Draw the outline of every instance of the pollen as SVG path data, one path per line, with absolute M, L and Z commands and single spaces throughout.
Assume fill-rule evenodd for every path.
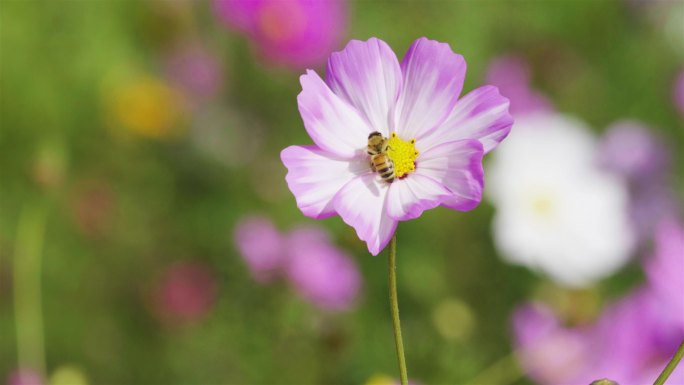
M 547 195 L 540 195 L 533 198 L 531 204 L 532 202 L 532 208 L 534 213 L 538 216 L 544 218 L 549 218 L 552 214 L 554 210 L 554 204 L 552 198 Z
M 388 141 L 388 147 L 387 154 L 393 162 L 396 177 L 401 178 L 414 171 L 415 171 L 416 166 L 415 162 L 419 154 L 415 147 L 415 139 L 413 139 L 406 141 L 398 137 L 396 133 L 392 133 Z

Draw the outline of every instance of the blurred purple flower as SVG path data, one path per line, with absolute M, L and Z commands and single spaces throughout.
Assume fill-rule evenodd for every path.
M 312 227 L 306 227 L 293 230 L 290 234 L 281 234 L 267 217 L 253 216 L 241 221 L 236 228 L 235 237 L 238 249 L 245 260 L 255 280 L 261 283 L 266 283 L 279 276 L 287 278 L 297 293 L 304 299 L 320 309 L 331 311 L 341 311 L 349 309 L 354 303 L 360 291 L 361 279 L 358 269 L 352 258 L 334 246 L 324 230 Z
M 512 115 L 516 115 L 528 113 L 549 111 L 553 110 L 552 104 L 545 96 L 532 90 L 530 86 L 530 77 L 528 65 L 522 58 L 512 55 L 508 55 L 499 57 L 492 61 L 489 68 L 486 79 L 486 83 L 491 84 L 498 87 L 502 94 L 506 95 L 510 100 L 510 111 Z
M 264 283 L 271 281 L 277 276 L 284 265 L 287 257 L 285 250 L 286 241 L 268 218 L 260 216 L 252 216 L 242 220 L 237 226 L 235 232 L 235 242 L 253 277 L 257 282 Z
M 630 198 L 630 216 L 639 239 L 643 241 L 651 237 L 653 229 L 662 218 L 677 210 L 678 206 L 667 180 L 670 162 L 670 151 L 663 141 L 652 133 L 651 129 L 639 122 L 633 121 L 620 121 L 610 126 L 601 141 L 599 148 L 599 165 L 606 170 L 624 177 L 629 182 Z
M 679 74 L 675 82 L 674 90 L 673 94 L 675 105 L 680 113 L 684 118 L 684 69 Z
M 649 184 L 642 183 L 631 186 L 630 197 L 630 217 L 637 235 L 641 241 L 649 240 L 653 235 L 654 230 L 659 222 L 673 213 L 679 211 L 679 205 L 670 186 L 663 180 L 658 181 L 656 180 Z
M 358 269 L 351 258 L 333 246 L 325 232 L 317 228 L 299 228 L 290 234 L 288 245 L 290 257 L 287 269 L 288 277 L 300 295 L 322 309 L 331 310 L 346 310 L 352 306 L 359 292 L 361 284 L 361 279 Z
M 187 44 L 182 46 L 174 51 L 168 58 L 166 64 L 166 74 L 172 84 L 189 96 L 186 99 L 192 103 L 198 100 L 205 100 L 214 97 L 220 90 L 223 79 L 219 62 L 210 52 L 198 45 Z
M 164 272 L 156 289 L 155 296 L 156 304 L 162 314 L 188 321 L 196 320 L 205 316 L 212 309 L 217 297 L 217 282 L 213 271 L 206 265 L 196 262 L 180 262 L 171 266 Z
M 606 377 L 624 385 L 652 383 L 668 362 L 684 337 L 684 330 L 681 326 L 675 327 L 668 321 L 674 314 L 682 315 L 681 310 L 676 307 L 669 307 L 659 301 L 658 294 L 646 286 L 638 289 L 618 302 L 608 307 L 594 324 L 576 327 L 565 327 L 549 309 L 539 305 L 523 307 L 516 312 L 513 319 L 515 339 L 521 363 L 530 377 L 542 384 L 556 385 L 587 384 L 596 379 Z M 669 298 L 682 300 L 681 280 L 666 287 Z M 684 385 L 684 367 L 678 367 L 668 383 Z M 662 276 L 667 279 L 672 277 Z
M 593 360 L 589 330 L 579 329 L 571 329 L 563 327 L 551 310 L 539 304 L 528 304 L 518 309 L 513 316 L 513 324 L 514 338 L 519 361 L 528 375 L 541 384 L 561 385 L 566 384 L 588 384 L 595 378 L 583 376 L 591 364 Z
M 608 377 L 623 385 L 653 383 L 674 353 L 684 337 L 684 330 L 674 329 L 661 318 L 664 312 L 669 312 L 675 310 L 659 308 L 657 299 L 649 287 L 639 289 L 607 309 L 598 321 L 592 334 L 595 345 L 594 351 L 599 352 L 590 371 L 595 377 L 602 376 Z M 684 367 L 679 366 L 667 382 L 673 384 L 684 384 Z
M 253 40 L 262 56 L 272 62 L 299 69 L 315 66 L 323 63 L 327 57 L 339 44 L 346 21 L 346 3 L 342 0 L 293 0 L 289 1 L 275 0 L 214 0 L 214 8 L 219 17 L 229 26 L 243 33 Z
M 636 180 L 656 174 L 661 175 L 665 172 L 669 162 L 669 155 L 666 147 L 659 138 L 652 134 L 649 128 L 639 122 L 633 121 L 621 121 L 613 124 L 608 128 L 600 143 L 598 152 L 601 156 L 598 160 L 600 165 L 609 171 L 617 173 L 631 180 Z
M 483 184 L 482 156 L 494 149 L 508 135 L 513 121 L 508 111 L 509 101 L 493 86 L 480 87 L 459 98 L 465 77 L 466 63 L 462 56 L 453 52 L 449 45 L 421 37 L 411 45 L 400 64 L 391 48 L 382 40 L 372 38 L 366 41 L 351 40 L 342 51 L 332 54 L 328 62 L 325 80 L 312 70 L 300 77 L 302 91 L 298 96 L 298 103 L 304 126 L 315 145 L 290 146 L 281 151 L 281 159 L 288 170 L 286 181 L 303 215 L 318 219 L 339 215 L 343 221 L 355 229 L 358 237 L 365 242 L 370 253 L 376 256 L 388 244 L 399 222 L 417 218 L 426 210 L 441 206 L 460 211 L 472 210 L 481 202 Z M 393 163 L 393 181 L 383 180 L 371 166 L 367 148 L 369 135 L 375 131 L 388 140 L 387 156 Z
M 7 385 L 42 385 L 43 383 L 42 377 L 34 370 L 26 369 L 19 369 L 10 373 L 7 379 Z
M 661 319 L 671 319 L 674 328 L 679 328 L 684 335 L 684 228 L 681 223 L 671 219 L 664 219 L 657 227 L 655 238 L 655 247 L 653 255 L 645 262 L 645 268 L 648 281 L 653 290 L 656 297 L 660 304 L 657 308 L 667 310 L 661 315 Z

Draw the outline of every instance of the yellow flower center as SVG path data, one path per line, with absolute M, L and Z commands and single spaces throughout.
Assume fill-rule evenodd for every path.
M 388 141 L 388 147 L 387 154 L 394 164 L 395 174 L 397 178 L 401 178 L 411 172 L 415 171 L 415 161 L 419 154 L 419 153 L 415 148 L 415 139 L 411 139 L 410 141 L 406 141 L 398 137 L 396 133 L 392 133 Z
M 546 194 L 540 194 L 532 199 L 532 208 L 535 214 L 540 217 L 545 218 L 549 218 L 553 214 L 554 208 L 554 203 L 551 197 Z

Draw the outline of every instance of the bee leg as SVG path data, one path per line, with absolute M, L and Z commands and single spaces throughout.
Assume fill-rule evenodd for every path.
M 372 163 L 374 162 L 370 162 L 370 164 L 372 172 L 376 172 L 376 169 L 374 164 Z

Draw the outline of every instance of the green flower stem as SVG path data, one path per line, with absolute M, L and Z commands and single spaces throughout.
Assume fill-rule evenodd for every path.
M 395 342 L 399 368 L 400 372 L 400 380 L 402 385 L 408 385 L 408 380 L 401 330 L 398 304 L 396 284 L 396 232 L 392 238 L 390 243 L 388 263 L 389 287 L 389 296 Z
M 26 203 L 21 211 L 17 229 L 13 262 L 14 274 L 14 283 L 13 287 L 18 367 L 23 368 L 30 368 L 44 376 L 45 371 L 41 283 L 42 266 L 41 259 L 46 218 L 46 208 L 42 201 L 38 203 Z
M 683 340 L 678 349 L 673 357 L 656 380 L 653 385 L 660 385 L 664 384 L 667 379 L 671 374 L 684 356 L 684 342 Z

